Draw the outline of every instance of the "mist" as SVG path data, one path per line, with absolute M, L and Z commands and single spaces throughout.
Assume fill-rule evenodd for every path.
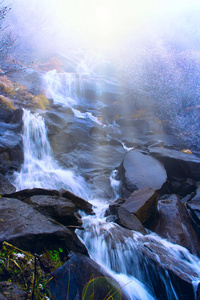
M 66 53 L 72 51 L 96 51 L 109 57 L 118 56 L 128 48 L 133 47 L 142 47 L 144 44 L 153 45 L 159 40 L 169 43 L 175 47 L 181 49 L 196 49 L 199 47 L 200 27 L 199 15 L 200 9 L 200 4 L 196 1 L 160 1 L 156 0 L 152 1 L 145 0 L 141 1 L 135 0 L 100 0 L 77 0 L 73 1 L 57 0 L 46 0 L 40 1 L 36 0 L 32 0 L 28 2 L 24 0 L 8 0 L 4 2 L 12 8 L 7 20 L 13 33 L 22 49 L 26 49 L 38 55 L 47 55 L 53 53 Z
M 168 119 L 172 128 L 191 145 L 196 147 L 200 140 L 199 132 L 200 82 L 200 2 L 195 0 L 190 1 L 176 0 L 172 1 L 146 0 L 75 0 L 71 1 L 61 0 L 42 0 L 44 1 L 34 0 L 28 2 L 24 0 L 6 0 L 5 2 L 11 9 L 6 20 L 8 26 L 16 40 L 16 47 L 13 56 L 22 61 L 48 60 L 49 57 L 58 56 L 64 58 L 70 62 L 70 68 L 61 69 L 60 71 L 74 72 L 88 74 L 103 74 L 115 77 L 129 90 L 128 95 L 136 101 L 153 108 Z

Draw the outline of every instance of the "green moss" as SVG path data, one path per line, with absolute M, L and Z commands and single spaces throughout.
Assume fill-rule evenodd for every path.
M 13 103 L 12 99 L 9 98 L 2 95 L 0 95 L 0 103 L 8 107 L 13 110 L 15 110 L 16 109 Z
M 39 96 L 35 96 L 33 99 L 34 106 L 35 110 L 37 108 L 46 110 L 44 109 L 47 109 L 49 106 L 49 102 L 47 98 L 43 95 L 37 95 Z
M 49 274 L 51 277 L 52 272 L 59 267 L 65 262 L 65 258 L 63 254 L 63 249 L 61 248 L 47 251 L 40 255 L 34 255 L 29 252 L 24 251 L 4 241 L 2 248 L 0 252 L 0 281 L 7 281 L 11 282 L 15 284 L 22 289 L 27 292 L 28 298 L 26 299 L 30 299 L 39 300 L 46 299 L 45 297 L 50 297 L 48 290 L 46 289 L 46 285 L 49 280 L 46 279 Z

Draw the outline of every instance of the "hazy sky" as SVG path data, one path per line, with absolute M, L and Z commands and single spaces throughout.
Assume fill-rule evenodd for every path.
M 61 51 L 67 47 L 82 47 L 99 49 L 102 51 L 111 51 L 117 48 L 123 47 L 128 40 L 139 38 L 145 34 L 148 38 L 156 39 L 168 36 L 177 42 L 186 43 L 187 36 L 191 35 L 198 39 L 200 21 L 198 21 L 200 10 L 200 1 L 194 0 L 108 0 L 10 0 L 6 0 L 6 3 L 10 3 L 12 8 L 10 15 L 10 21 L 20 38 L 37 49 L 56 49 Z

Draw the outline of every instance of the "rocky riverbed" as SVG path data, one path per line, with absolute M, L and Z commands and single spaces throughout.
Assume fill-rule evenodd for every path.
M 86 90 L 82 102 L 71 107 L 66 107 L 32 91 L 12 83 L 5 75 L 0 86 L 0 100 L 0 197 L 0 241 L 2 248 L 4 241 L 36 257 L 41 256 L 46 252 L 62 250 L 61 267 L 50 271 L 51 278 L 46 285 L 52 299 L 88 299 L 84 291 L 87 284 L 91 285 L 92 278 L 105 278 L 95 281 L 95 299 L 104 299 L 115 284 L 113 278 L 89 257 L 88 250 L 77 234 L 76 229 L 84 231 L 83 216 L 95 216 L 95 207 L 84 196 L 76 195 L 69 189 L 41 188 L 21 189 L 17 191 L 14 182 L 15 174 L 20 171 L 24 162 L 23 133 L 23 108 L 39 113 L 44 119 L 53 157 L 63 167 L 79 173 L 90 188 L 90 192 L 97 199 L 106 200 L 108 204 L 104 215 L 107 223 L 118 224 L 121 236 L 113 234 L 115 239 L 121 239 L 132 236 L 132 231 L 142 234 L 144 247 L 139 250 L 148 258 L 148 267 L 155 266 L 163 275 L 166 269 L 179 299 L 194 299 L 192 280 L 199 280 L 199 273 L 191 269 L 186 270 L 171 257 L 167 255 L 164 248 L 153 243 L 148 234 L 153 232 L 164 238 L 189 250 L 191 254 L 200 257 L 200 158 L 199 153 L 193 153 L 176 137 L 165 133 L 164 122 L 150 112 L 134 106 L 132 102 L 127 100 L 127 109 L 120 101 L 119 95 L 110 90 L 105 97 L 93 94 L 93 100 L 88 96 L 90 89 Z M 6 265 L 9 260 L 1 259 L 1 279 L 0 290 L 2 299 L 34 299 L 33 285 L 29 284 L 17 288 L 18 280 L 13 277 L 10 283 L 9 270 Z M 160 278 L 153 285 L 157 299 L 167 299 L 167 289 L 159 286 Z M 123 299 L 128 299 L 122 288 L 116 290 L 115 299 L 119 299 L 121 292 Z M 43 84 L 39 72 L 37 76 L 37 85 Z M 49 273 L 43 269 L 43 273 L 48 279 Z M 41 297 L 47 300 L 46 290 Z M 4 281 L 5 273 L 8 280 Z

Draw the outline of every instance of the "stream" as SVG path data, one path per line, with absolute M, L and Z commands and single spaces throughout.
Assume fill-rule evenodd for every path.
M 116 149 L 115 161 L 111 163 L 112 159 L 109 155 L 111 145 L 107 144 L 108 152 L 103 153 L 97 148 L 91 148 L 90 140 L 86 141 L 82 149 L 77 142 L 74 148 L 66 153 L 55 155 L 50 142 L 51 136 L 48 135 L 46 112 L 39 112 L 33 113 L 24 109 L 23 119 L 24 125 L 23 131 L 24 161 L 20 172 L 15 174 L 14 184 L 18 190 L 37 187 L 49 189 L 56 189 L 65 188 L 87 200 L 94 206 L 95 216 L 89 216 L 82 214 L 84 231 L 77 230 L 77 233 L 86 246 L 92 259 L 105 268 L 108 273 L 113 276 L 126 293 L 130 299 L 145 300 L 159 299 L 157 290 L 162 289 L 166 299 L 179 299 L 179 295 L 176 293 L 174 283 L 170 276 L 169 262 L 172 264 L 174 272 L 193 282 L 194 294 L 196 298 L 196 289 L 200 280 L 200 260 L 183 247 L 173 244 L 168 241 L 149 231 L 145 236 L 139 233 L 124 228 L 113 222 L 109 222 L 105 216 L 105 212 L 109 204 L 117 198 L 119 182 L 116 178 L 115 166 L 119 165 L 125 153 L 129 150 L 121 139 L 120 127 L 114 123 L 103 122 L 100 114 L 97 108 L 106 106 L 102 98 L 105 93 L 109 93 L 119 95 L 118 83 L 114 78 L 110 78 L 67 73 L 58 73 L 54 70 L 49 72 L 44 76 L 44 80 L 47 92 L 47 97 L 53 99 L 54 112 L 68 123 L 64 126 L 69 127 L 76 123 L 85 133 L 95 127 L 107 130 L 110 138 L 118 142 Z M 88 89 L 96 95 L 97 101 L 87 100 L 86 96 Z M 90 166 L 84 162 L 84 154 L 89 156 Z M 99 189 L 98 184 L 105 175 L 106 180 Z M 70 113 L 64 118 L 64 111 L 70 107 Z M 90 174 L 103 174 L 95 180 Z M 106 193 L 103 189 L 111 191 Z M 82 159 L 79 160 L 79 154 Z

